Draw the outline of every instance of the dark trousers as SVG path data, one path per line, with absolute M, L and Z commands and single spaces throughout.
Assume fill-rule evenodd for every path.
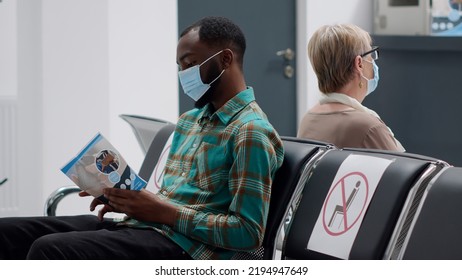
M 89 260 L 132 259 L 191 259 L 189 255 L 184 252 L 182 248 L 166 237 L 152 229 L 138 229 L 121 226 L 117 226 L 115 222 L 107 220 L 100 222 L 94 215 L 85 215 L 83 216 L 41 217 L 28 217 L 0 218 L 0 259 L 71 259 L 76 260 L 85 259 Z

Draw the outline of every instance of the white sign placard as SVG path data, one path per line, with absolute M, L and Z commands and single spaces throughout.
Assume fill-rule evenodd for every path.
M 392 161 L 387 159 L 370 156 L 360 155 L 349 155 L 339 168 L 330 188 L 308 243 L 307 248 L 311 250 L 326 254 L 343 259 L 347 259 L 367 209 L 379 182 L 384 172 Z

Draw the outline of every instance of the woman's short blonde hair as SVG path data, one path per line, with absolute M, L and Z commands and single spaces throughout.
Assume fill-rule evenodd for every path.
M 372 41 L 368 32 L 355 25 L 349 24 L 338 24 L 334 25 L 325 25 L 318 29 L 312 36 L 308 44 L 308 54 L 311 64 L 318 79 L 318 85 L 321 92 L 326 93 L 336 92 L 348 83 L 353 78 L 354 62 L 355 57 L 364 53 L 370 50 Z

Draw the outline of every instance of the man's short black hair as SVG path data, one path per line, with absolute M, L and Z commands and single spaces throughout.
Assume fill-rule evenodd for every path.
M 223 17 L 210 16 L 201 19 L 185 29 L 181 34 L 180 38 L 194 29 L 199 28 L 199 40 L 211 46 L 216 46 L 222 48 L 228 48 L 232 50 L 236 56 L 237 61 L 242 68 L 244 55 L 246 47 L 246 42 L 245 37 L 241 29 L 229 19 Z

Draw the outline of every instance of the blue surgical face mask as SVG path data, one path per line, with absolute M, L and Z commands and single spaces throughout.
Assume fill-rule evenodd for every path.
M 221 77 L 221 76 L 225 70 L 224 68 L 221 73 L 211 82 L 208 84 L 203 83 L 200 74 L 200 66 L 201 66 L 214 57 L 222 52 L 222 50 L 215 54 L 210 57 L 200 64 L 181 71 L 179 71 L 179 79 L 182 86 L 184 92 L 195 101 L 199 100 L 211 86 L 211 84 Z
M 379 69 L 377 65 L 374 60 L 372 62 L 365 60 L 363 60 L 373 64 L 373 67 L 374 75 L 373 79 L 368 79 L 363 75 L 361 76 L 366 80 L 367 80 L 367 89 L 366 96 L 373 92 L 377 87 L 379 80 Z

